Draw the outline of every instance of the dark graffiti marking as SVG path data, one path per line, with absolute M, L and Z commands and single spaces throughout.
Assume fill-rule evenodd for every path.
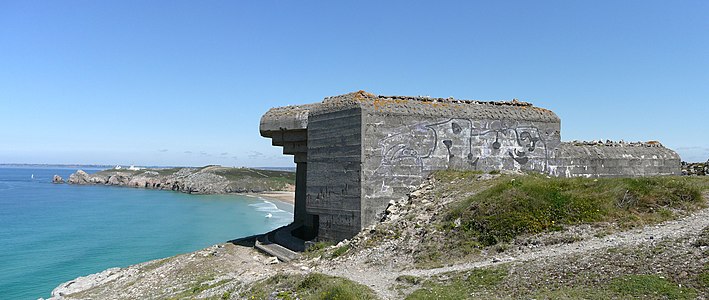
M 547 172 L 549 168 L 550 153 L 557 144 L 549 144 L 552 132 L 546 132 L 531 124 L 522 124 L 518 122 L 501 120 L 487 121 L 476 121 L 469 119 L 454 118 L 439 122 L 421 123 L 403 127 L 378 142 L 382 157 L 380 165 L 375 171 L 375 176 L 382 176 L 382 190 L 387 189 L 389 179 L 404 181 L 419 178 L 429 169 L 452 168 L 476 169 L 483 168 L 493 169 L 512 168 L 524 168 Z M 516 165 L 512 166 L 504 162 L 505 157 L 512 159 Z M 447 165 L 441 166 L 441 158 Z

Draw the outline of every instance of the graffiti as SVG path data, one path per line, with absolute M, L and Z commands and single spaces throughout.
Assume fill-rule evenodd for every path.
M 382 180 L 381 192 L 388 193 L 393 182 L 404 184 L 416 182 L 430 170 L 451 168 L 475 170 L 500 170 L 504 169 L 533 170 L 549 173 L 550 169 L 550 152 L 559 145 L 558 132 L 553 128 L 541 129 L 533 124 L 499 120 L 493 121 L 477 121 L 469 119 L 456 118 L 438 122 L 420 123 L 395 129 L 392 133 L 378 141 L 377 146 L 381 153 L 381 162 L 373 174 Z

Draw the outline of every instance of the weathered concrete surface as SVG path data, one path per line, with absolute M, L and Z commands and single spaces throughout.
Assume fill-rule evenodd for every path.
M 379 96 L 361 91 L 327 98 L 320 103 L 271 109 L 261 119 L 260 131 L 263 136 L 271 138 L 273 145 L 283 146 L 284 154 L 291 154 L 298 165 L 295 220 L 300 237 L 311 235 L 327 240 L 340 240 L 351 237 L 361 229 L 380 220 L 388 202 L 401 199 L 435 170 L 453 169 L 489 171 L 504 170 L 529 171 L 564 177 L 580 176 L 593 177 L 669 175 L 680 173 L 680 159 L 675 152 L 656 143 L 561 143 L 561 119 L 551 111 L 518 101 L 481 101 L 423 97 Z
M 565 177 L 631 177 L 665 175 L 680 175 L 680 158 L 678 154 L 656 142 L 644 143 L 625 143 L 608 141 L 591 143 L 587 142 L 577 142 L 563 143 L 555 151 L 555 165 L 550 175 Z

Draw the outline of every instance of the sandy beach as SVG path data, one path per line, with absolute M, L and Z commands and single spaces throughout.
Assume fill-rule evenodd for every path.
M 253 195 L 264 198 L 288 203 L 289 204 L 294 205 L 295 199 L 295 192 L 285 191 L 272 191 L 270 192 L 266 192 L 254 193 Z

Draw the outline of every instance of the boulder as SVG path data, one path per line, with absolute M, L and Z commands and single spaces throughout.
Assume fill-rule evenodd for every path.
M 110 176 L 107 181 L 107 184 L 112 185 L 127 185 L 130 180 L 130 176 L 124 173 L 118 173 Z
M 78 171 L 70 175 L 68 179 L 68 183 L 73 184 L 87 184 L 91 183 L 89 174 L 82 170 L 78 170 Z
M 89 182 L 93 184 L 105 184 L 108 182 L 108 178 L 106 176 L 102 176 L 94 174 L 93 175 L 89 175 Z
M 58 175 L 54 175 L 52 181 L 52 183 L 58 184 L 62 184 L 65 183 L 64 179 L 62 177 Z

